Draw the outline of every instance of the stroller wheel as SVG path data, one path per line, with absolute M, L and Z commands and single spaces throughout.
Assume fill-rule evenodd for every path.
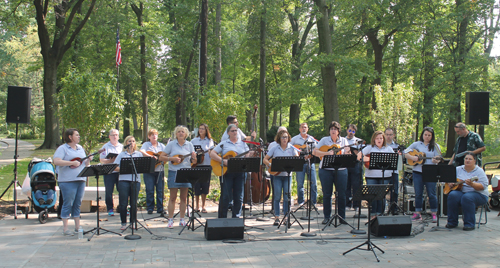
M 48 218 L 48 214 L 47 210 L 43 210 L 45 211 L 41 211 L 39 214 L 39 217 L 38 218 L 41 224 L 45 224 L 46 223 Z

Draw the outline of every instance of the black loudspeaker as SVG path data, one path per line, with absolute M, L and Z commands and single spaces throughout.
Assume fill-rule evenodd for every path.
M 406 216 L 378 216 L 375 221 L 371 225 L 371 232 L 376 236 L 408 236 L 411 234 L 412 224 L 410 216 Z
M 244 223 L 243 219 L 237 218 L 229 218 L 225 219 L 223 218 L 221 219 L 207 219 L 205 226 L 205 238 L 208 240 L 213 240 L 234 239 L 244 239 Z
M 489 125 L 489 92 L 466 92 L 466 97 L 465 120 L 465 124 L 470 125 Z
M 30 122 L 31 95 L 31 88 L 27 87 L 8 86 L 7 109 L 6 123 L 20 123 L 29 124 Z

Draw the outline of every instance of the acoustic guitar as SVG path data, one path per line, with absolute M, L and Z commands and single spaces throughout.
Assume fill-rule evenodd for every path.
M 274 176 L 276 176 L 280 174 L 282 172 L 276 171 L 272 171 L 272 165 L 271 166 L 270 170 L 269 168 L 269 173 Z M 269 159 L 269 162 L 272 164 L 272 159 L 273 158 Z
M 212 166 L 212 170 L 215 175 L 217 176 L 221 176 L 227 172 L 227 166 L 223 166 L 221 170 L 221 163 L 212 159 L 211 160 L 210 165 Z M 237 154 L 236 152 L 232 151 L 228 151 L 223 157 L 222 155 L 222 159 L 229 159 L 233 157 L 241 157 L 247 154 L 249 151 L 243 152 L 245 153 Z
M 445 188 L 444 186 L 443 193 L 445 194 L 449 194 L 451 191 L 456 190 L 460 191 L 462 189 L 464 181 L 466 180 L 461 180 L 457 178 L 457 183 L 452 187 L 450 187 L 448 183 L 445 183 Z M 472 183 L 473 182 L 478 181 L 478 178 L 479 177 L 475 176 L 471 178 Z
M 81 158 L 77 157 L 70 160 L 71 161 L 79 161 L 81 163 L 90 157 L 101 153 L 105 151 L 105 149 L 102 149 L 89 155 L 83 158 Z M 75 166 L 70 166 L 71 170 L 72 169 L 78 168 Z
M 407 159 L 408 164 L 412 166 L 414 166 L 418 164 L 423 164 L 424 160 L 436 158 L 441 160 L 442 162 L 443 158 L 441 156 L 427 157 L 426 158 L 426 154 L 424 152 L 420 152 L 416 149 L 412 149 L 414 150 L 408 153 L 409 154 L 413 156 L 417 156 L 419 160 L 418 161 L 414 161 L 408 158 Z
M 360 144 L 357 142 L 351 145 L 341 146 L 337 144 L 328 145 L 324 145 L 319 148 L 320 151 L 325 152 L 333 151 L 335 155 L 340 155 L 342 150 L 349 147 L 354 146 Z M 323 155 L 319 158 L 322 160 L 323 159 Z
M 159 157 L 163 154 L 165 153 L 161 152 L 156 153 L 152 151 L 146 151 L 146 154 L 150 156 L 155 156 L 156 158 L 155 169 L 160 165 L 164 164 L 163 162 L 159 160 Z
M 304 150 L 307 149 L 308 145 L 306 144 L 302 144 L 304 145 L 292 145 L 299 150 L 301 154 L 305 154 Z M 311 154 L 307 154 L 309 155 L 305 155 L 304 158 L 306 160 L 313 157 L 312 156 Z
M 174 165 L 178 165 L 183 162 L 185 158 L 190 157 L 192 153 L 188 153 L 190 154 L 182 155 L 175 155 L 171 157 L 177 157 L 181 159 L 182 160 L 178 163 L 171 161 L 170 162 Z M 195 163 L 191 163 L 191 167 L 193 164 Z

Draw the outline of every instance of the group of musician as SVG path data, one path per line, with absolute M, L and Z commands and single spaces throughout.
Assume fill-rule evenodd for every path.
M 307 201 L 309 209 L 317 204 L 316 165 L 310 161 L 313 156 L 321 158 L 318 174 L 323 193 L 323 224 L 327 224 L 332 216 L 332 197 L 336 198 L 341 224 L 345 222 L 346 210 L 359 209 L 361 201 L 353 199 L 353 195 L 363 183 L 363 172 L 367 185 L 392 184 L 390 213 L 397 214 L 397 191 L 399 180 L 398 171 L 378 169 L 367 167 L 363 170 L 363 163 L 369 162 L 371 153 L 394 153 L 414 162 L 420 162 L 413 167 L 413 182 L 415 190 L 415 212 L 411 220 L 417 221 L 422 219 L 424 185 L 426 190 L 432 216 L 432 222 L 436 222 L 438 205 L 436 193 L 436 183 L 423 180 L 422 165 L 438 165 L 443 159 L 432 127 L 425 127 L 421 133 L 419 139 L 404 150 L 394 140 L 395 131 L 391 128 L 374 132 L 369 144 L 365 145 L 355 136 L 357 129 L 354 124 L 348 125 L 346 138 L 341 136 L 342 128 L 338 122 L 332 121 L 328 127 L 329 135 L 318 140 L 308 134 L 308 123 L 300 123 L 300 133 L 293 138 L 285 127 L 280 127 L 263 160 L 263 164 L 271 171 L 273 157 L 294 156 L 304 156 L 305 161 L 302 171 L 296 173 L 298 203 L 301 207 Z M 189 168 L 194 164 L 208 166 L 211 160 L 220 163 L 222 169 L 227 168 L 228 160 L 222 157 L 230 152 L 246 157 L 251 151 L 246 141 L 255 138 L 256 132 L 247 137 L 239 128 L 236 116 L 228 116 L 226 120 L 227 126 L 219 144 L 215 145 L 207 124 L 199 124 L 197 136 L 190 141 L 190 130 L 184 126 L 177 126 L 171 141 L 165 145 L 158 141 L 158 131 L 154 129 L 149 130 L 148 139 L 139 150 L 134 136 L 127 136 L 122 144 L 118 143 L 119 131 L 115 129 L 109 130 L 109 142 L 102 147 L 100 158 L 102 164 L 119 164 L 113 173 L 104 176 L 106 210 L 109 216 L 114 216 L 113 193 L 115 186 L 119 194 L 119 204 L 117 208 L 120 214 L 122 231 L 127 228 L 127 216 L 130 212 L 130 222 L 136 221 L 136 214 L 126 210 L 128 206 L 136 202 L 141 183 L 140 176 L 119 173 L 121 159 L 133 157 L 152 157 L 157 163 L 154 172 L 143 175 L 146 192 L 146 206 L 148 215 L 155 211 L 163 215 L 164 176 L 167 175 L 167 187 L 169 191 L 167 228 L 174 228 L 174 214 L 178 195 L 180 195 L 179 226 L 185 226 L 188 189 L 192 188 L 196 196 L 195 212 L 200 212 L 199 199 L 201 195 L 201 212 L 206 213 L 205 201 L 211 183 L 192 184 L 177 181 L 177 173 L 180 169 Z M 468 130 L 464 123 L 457 123 L 454 130 L 459 134 L 450 164 L 456 165 L 458 184 L 464 184 L 461 190 L 452 191 L 448 198 L 448 228 L 458 227 L 458 210 L 462 207 L 464 230 L 474 230 L 476 207 L 485 204 L 488 199 L 488 181 L 481 167 L 481 154 L 486 148 L 478 134 Z M 68 218 L 73 217 L 76 231 L 80 225 L 80 209 L 86 178 L 76 177 L 92 158 L 82 162 L 70 160 L 76 157 L 85 158 L 85 152 L 79 144 L 80 138 L 77 129 L 67 129 L 64 135 L 65 144 L 59 147 L 54 154 L 54 163 L 57 167 L 59 185 L 63 198 L 61 217 L 63 221 L 63 235 L 75 235 L 68 227 Z M 248 175 L 242 171 L 229 171 L 220 177 L 221 191 L 218 212 L 218 218 L 226 218 L 231 206 L 231 218 L 241 217 L 243 207 L 244 185 Z M 280 172 L 272 177 L 273 193 L 273 209 L 276 225 L 280 222 L 281 210 L 285 216 L 290 209 L 292 176 L 286 172 Z M 326 155 L 349 154 L 355 155 L 355 166 L 347 168 L 322 167 Z M 371 212 L 376 216 L 384 214 L 385 200 L 372 202 Z M 305 183 L 306 174 L 308 178 L 310 196 L 306 198 Z M 424 160 L 412 154 L 414 150 L 426 154 Z M 194 145 L 201 146 L 202 163 L 197 163 L 201 151 L 196 151 Z M 164 172 L 164 163 L 168 163 L 168 172 Z M 280 208 L 282 195 L 284 204 Z

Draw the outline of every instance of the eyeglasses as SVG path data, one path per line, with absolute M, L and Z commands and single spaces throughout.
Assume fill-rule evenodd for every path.
M 282 136 L 281 139 L 288 139 L 290 137 L 286 136 Z
M 237 132 L 237 130 L 230 130 L 230 132 Z
M 354 130 L 349 129 L 348 132 L 351 133 L 356 133 L 356 131 Z

